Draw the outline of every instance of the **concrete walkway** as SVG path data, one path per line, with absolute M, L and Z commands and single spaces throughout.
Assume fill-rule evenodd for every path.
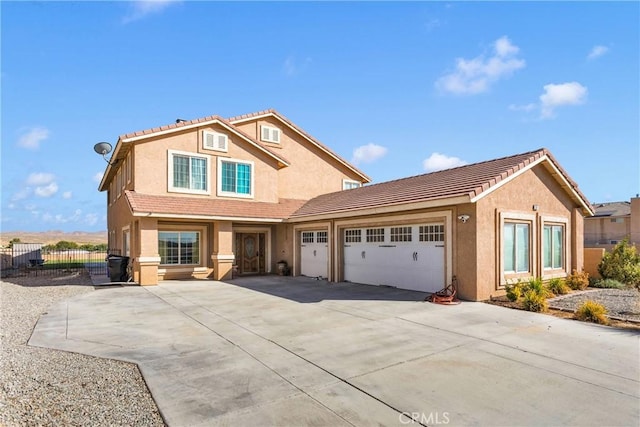
M 51 307 L 37 323 L 29 344 L 137 363 L 167 423 L 172 426 L 259 425 L 289 426 L 522 425 L 628 426 L 640 424 L 640 334 L 478 303 L 443 306 L 421 302 L 425 294 L 394 289 L 348 284 L 334 284 L 302 278 L 270 276 L 240 279 L 225 283 L 208 281 L 166 282 L 154 287 L 99 287 L 96 291 Z

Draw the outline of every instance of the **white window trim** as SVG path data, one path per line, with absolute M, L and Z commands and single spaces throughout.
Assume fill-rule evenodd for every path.
M 500 219 L 496 235 L 496 241 L 498 248 L 498 269 L 500 280 L 499 285 L 500 289 L 509 283 L 515 283 L 518 279 L 525 280 L 532 277 L 536 277 L 537 267 L 535 263 L 537 251 L 537 243 L 538 227 L 536 221 L 536 215 L 518 212 L 500 212 Z M 504 271 L 504 226 L 505 222 L 527 222 L 530 228 L 529 233 L 530 244 L 529 249 L 529 272 L 523 272 L 513 273 Z
M 281 140 L 281 135 L 282 133 L 280 129 L 276 127 L 267 125 L 260 125 L 260 140 L 266 142 L 272 143 L 279 144 Z M 269 137 L 264 139 L 263 134 L 263 130 L 268 128 L 269 132 Z M 274 131 L 277 132 L 278 138 L 273 140 L 272 136 L 274 133 Z
M 254 186 L 255 178 L 255 166 L 253 161 L 242 160 L 238 159 L 222 157 L 218 157 L 217 164 L 217 195 L 221 197 L 246 198 L 247 199 L 254 198 L 255 184 Z M 250 165 L 251 175 L 250 190 L 250 194 L 243 194 L 232 192 L 227 192 L 222 190 L 222 162 L 229 162 L 241 164 L 246 164 Z
M 167 175 L 167 187 L 169 192 L 192 194 L 198 194 L 207 195 L 211 194 L 210 187 L 211 189 L 211 156 L 203 154 L 173 150 L 168 150 L 167 161 L 168 172 Z M 173 155 L 179 155 L 191 157 L 201 158 L 206 160 L 207 175 L 206 190 L 196 190 L 177 187 L 173 186 Z
M 175 271 L 174 268 L 197 267 L 204 267 L 206 262 L 205 257 L 203 253 L 204 242 L 203 241 L 204 231 L 203 233 L 204 227 L 188 228 L 183 228 L 176 228 L 166 229 L 162 228 L 158 230 L 158 246 L 159 244 L 159 232 L 170 233 L 198 233 L 198 240 L 199 262 L 192 264 L 180 264 L 182 263 L 174 264 L 159 264 L 159 265 L 172 271 Z
M 357 188 L 362 187 L 362 183 L 360 181 L 345 179 L 343 179 L 342 182 L 342 189 L 345 190 L 350 189 L 354 189 L 352 188 L 346 188 L 346 185 L 349 184 L 357 184 Z
M 132 159 L 131 152 L 129 152 L 126 157 L 127 183 L 131 183 L 132 177 Z
M 228 152 L 228 147 L 229 139 L 226 134 L 210 130 L 203 130 L 202 135 L 202 148 L 206 150 L 211 150 L 221 152 Z M 212 135 L 217 144 L 218 137 L 223 136 L 225 141 L 224 144 L 224 148 L 220 148 L 210 147 L 206 146 L 206 141 L 207 135 Z
M 542 274 L 542 279 L 545 280 L 557 277 L 566 277 L 566 276 L 570 270 L 569 266 L 571 261 L 570 253 L 569 226 L 569 219 L 564 217 L 542 216 L 540 217 L 541 227 L 541 233 L 544 233 L 544 225 L 560 225 L 564 227 L 563 240 L 563 247 L 564 251 L 563 256 L 563 267 L 559 268 L 544 268 L 544 247 L 541 246 L 540 262 Z M 543 242 L 543 237 L 541 234 L 540 241 L 542 246 Z
M 130 228 L 131 227 L 127 226 L 122 229 L 123 242 L 122 240 L 122 255 L 125 256 L 130 257 L 131 249 L 131 233 Z

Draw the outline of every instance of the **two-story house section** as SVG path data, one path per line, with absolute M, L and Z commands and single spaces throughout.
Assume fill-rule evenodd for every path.
M 276 111 L 268 110 L 227 119 L 211 116 L 172 124 L 120 136 L 99 187 L 100 191 L 107 191 L 109 247 L 119 250 L 132 261 L 134 282 L 144 285 L 158 284 L 158 280 L 174 278 L 229 278 L 234 268 L 238 274 L 256 274 L 274 271 L 276 263 L 281 260 L 292 262 L 294 242 L 292 227 L 283 223 L 308 200 L 322 194 L 358 187 L 371 181 L 366 175 Z M 311 245 L 319 243 L 326 246 L 322 233 L 313 233 Z M 317 265 L 326 265 L 326 258 L 318 260 Z

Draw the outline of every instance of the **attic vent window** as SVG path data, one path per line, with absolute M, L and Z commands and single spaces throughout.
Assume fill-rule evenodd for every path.
M 227 152 L 228 140 L 227 135 L 221 133 L 210 131 L 203 131 L 203 148 L 205 149 L 218 151 Z
M 263 125 L 261 127 L 261 140 L 267 142 L 276 143 L 280 143 L 280 130 L 274 127 Z

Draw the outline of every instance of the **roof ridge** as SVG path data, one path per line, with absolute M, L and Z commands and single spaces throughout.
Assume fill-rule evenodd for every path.
M 539 153 L 543 152 L 547 155 L 547 151 L 544 147 L 533 151 L 506 156 L 500 158 L 485 160 L 464 165 L 454 167 L 431 172 L 424 173 L 390 180 L 367 185 L 367 186 L 360 188 L 367 188 L 408 180 L 429 175 L 433 175 L 433 176 L 451 171 L 477 166 L 488 163 L 498 162 L 504 160 L 529 154 Z M 514 172 L 508 173 L 514 168 L 510 168 L 505 178 L 511 175 Z M 501 174 L 505 173 L 504 170 Z M 495 178 L 501 175 L 497 175 Z

